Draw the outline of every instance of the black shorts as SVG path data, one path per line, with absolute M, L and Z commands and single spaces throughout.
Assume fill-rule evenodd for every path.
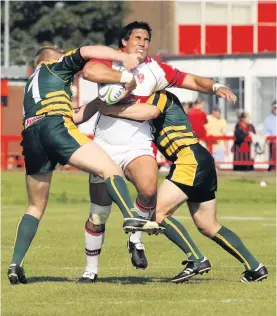
M 26 174 L 30 175 L 35 174 L 43 174 L 54 170 L 57 163 L 64 165 L 67 164 L 69 159 L 74 152 L 84 144 L 90 141 L 89 138 L 81 133 L 73 122 L 71 118 L 60 115 L 48 115 L 37 121 L 27 128 L 22 133 L 22 140 L 21 145 L 23 148 L 22 154 L 24 155 L 25 162 Z
M 217 191 L 217 177 L 214 160 L 210 153 L 200 144 L 195 144 L 187 147 L 178 154 L 178 158 L 172 165 L 169 173 L 166 178 L 179 187 L 188 197 L 190 202 L 203 202 L 211 200 L 215 198 L 215 191 Z

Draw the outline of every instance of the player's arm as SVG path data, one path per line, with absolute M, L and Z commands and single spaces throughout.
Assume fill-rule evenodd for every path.
M 73 120 L 75 124 L 80 124 L 85 122 L 89 120 L 98 110 L 98 108 L 103 102 L 96 98 L 97 99 L 95 99 L 91 101 L 87 104 L 80 107 L 76 108 L 73 109 Z
M 234 103 L 236 102 L 237 98 L 231 90 L 225 86 L 218 83 L 208 78 L 198 76 L 193 74 L 187 73 L 183 80 L 183 81 L 179 87 L 182 88 L 208 94 L 215 94 L 219 97 L 223 98 Z
M 116 83 L 120 83 L 124 84 L 126 91 L 126 96 L 133 90 L 136 88 L 136 82 L 133 74 L 127 71 L 121 71 L 113 69 L 104 61 L 99 62 L 95 61 L 91 62 L 88 62 L 85 66 L 83 70 L 83 79 L 97 83 L 106 83 L 111 84 Z
M 158 76 L 157 84 L 155 90 L 155 91 L 159 91 L 171 87 L 185 88 L 186 89 L 208 94 L 215 94 L 220 97 L 224 98 L 235 103 L 237 98 L 230 89 L 225 86 L 218 83 L 208 78 L 197 76 L 193 74 L 183 72 L 163 62 L 159 62 L 158 64 L 161 70 Z
M 56 75 L 60 76 L 62 80 L 71 80 L 73 75 L 82 70 L 86 64 L 88 60 L 93 59 L 99 59 L 104 58 L 109 61 L 114 60 L 122 62 L 124 66 L 128 69 L 136 67 L 138 63 L 139 54 L 129 54 L 119 51 L 113 49 L 108 47 L 98 45 L 100 46 L 85 46 L 68 52 L 59 60 L 55 63 L 48 65 L 54 71 Z
M 154 119 L 159 116 L 161 112 L 156 106 L 142 103 L 135 103 L 135 104 L 127 106 L 112 106 L 104 104 L 102 104 L 99 108 L 99 110 L 102 114 L 121 118 L 137 120 L 150 120 Z
M 130 70 L 138 66 L 139 62 L 140 55 L 136 53 L 132 54 L 128 54 L 123 52 L 119 50 L 115 50 L 111 48 L 106 46 L 97 45 L 95 46 L 85 46 L 80 48 L 80 53 L 83 58 L 87 60 L 94 59 L 92 58 L 99 59 L 103 59 L 113 61 L 117 61 L 122 62 L 122 63 L 126 69 Z

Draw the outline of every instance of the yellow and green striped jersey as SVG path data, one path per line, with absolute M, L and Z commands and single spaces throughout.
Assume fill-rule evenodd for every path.
M 54 61 L 41 63 L 36 69 L 27 82 L 25 89 L 23 105 L 24 109 L 24 119 L 43 114 L 52 115 L 61 115 L 69 117 L 73 117 L 71 97 L 72 96 L 71 87 L 75 74 L 81 70 L 82 70 L 86 62 L 80 54 L 80 49 L 76 49 L 69 52 L 59 59 Z
M 167 91 L 160 91 L 152 94 L 147 101 L 148 104 L 156 105 L 162 113 L 152 122 L 154 129 L 154 141 L 160 152 L 169 160 L 173 162 L 178 158 L 178 154 L 185 148 L 191 145 L 199 142 L 198 139 L 193 131 L 187 115 L 186 114 L 180 101 L 175 95 Z

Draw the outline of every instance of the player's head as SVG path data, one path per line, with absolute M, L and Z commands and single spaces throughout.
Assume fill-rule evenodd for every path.
M 221 111 L 219 107 L 217 106 L 213 106 L 212 109 L 212 116 L 216 118 L 220 119 L 221 115 Z
M 143 62 L 147 56 L 148 52 L 149 45 L 151 40 L 152 30 L 147 22 L 142 22 L 134 21 L 123 28 L 120 33 L 119 43 L 119 47 L 128 53 L 134 53 L 139 52 L 141 55 L 141 62 Z
M 35 67 L 42 62 L 47 62 L 51 60 L 56 60 L 63 56 L 65 54 L 64 50 L 51 46 L 42 46 L 37 52 L 35 56 L 35 60 L 34 61 Z
M 198 97 L 195 102 L 194 104 L 194 108 L 200 109 L 203 110 L 205 106 L 205 100 L 201 99 L 203 98 Z

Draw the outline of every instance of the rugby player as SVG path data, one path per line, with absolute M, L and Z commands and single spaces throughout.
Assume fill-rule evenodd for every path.
M 158 170 L 153 151 L 151 127 L 148 121 L 121 120 L 103 115 L 99 115 L 94 132 L 95 142 L 103 148 L 124 171 L 126 178 L 132 182 L 137 190 L 138 194 L 135 204 L 138 213 L 147 219 L 151 218 L 156 209 L 156 201 Z M 163 63 L 158 63 L 148 56 L 148 50 L 152 31 L 149 25 L 143 22 L 133 22 L 123 28 L 120 35 L 119 48 L 128 53 L 140 53 L 140 65 L 130 72 L 123 71 L 123 76 L 131 82 L 135 80 L 137 85 L 136 89 L 132 91 L 132 96 L 139 102 L 146 101 L 154 91 L 173 86 L 178 87 L 182 81 L 182 73 Z M 90 175 L 90 215 L 85 225 L 85 250 L 87 262 L 86 270 L 79 282 L 94 282 L 98 270 L 98 261 L 104 239 L 105 225 L 110 213 L 112 201 L 108 196 L 103 179 Z M 120 64 L 116 62 L 92 60 L 84 67 L 84 78 L 93 82 L 104 83 L 110 81 L 118 83 L 122 74 L 119 70 Z M 131 262 L 137 268 L 146 269 L 147 261 L 144 251 L 144 246 L 141 242 L 141 232 L 129 235 L 128 248 L 131 255 Z
M 169 174 L 158 189 L 156 219 L 159 224 L 165 227 L 165 235 L 182 249 L 188 255 L 188 260 L 183 262 L 185 268 L 171 280 L 175 283 L 182 283 L 197 274 L 207 271 L 211 268 L 210 263 L 193 247 L 183 247 L 179 241 L 184 236 L 189 240 L 188 235 L 181 224 L 172 217 L 176 209 L 186 201 L 194 223 L 199 231 L 205 236 L 211 239 L 243 264 L 246 268 L 241 278 L 241 282 L 250 282 L 261 281 L 267 278 L 268 274 L 267 268 L 254 257 L 236 234 L 226 227 L 221 225 L 216 218 L 216 202 L 215 191 L 217 191 L 217 177 L 214 160 L 210 153 L 199 143 L 181 103 L 175 95 L 167 91 L 154 93 L 147 101 L 148 104 L 136 104 L 130 107 L 122 106 L 101 106 L 100 111 L 108 115 L 140 120 L 145 119 L 153 119 L 154 133 L 154 141 L 160 151 L 172 164 Z M 211 80 L 206 79 L 206 87 L 210 93 L 214 92 L 219 96 L 235 102 L 236 98 L 226 87 L 220 86 Z M 189 87 L 194 87 L 192 74 L 186 74 L 183 84 Z
M 152 134 L 149 122 L 144 120 L 130 120 L 115 118 L 100 114 L 98 118 L 97 124 L 94 130 L 95 141 L 112 157 L 114 161 L 122 167 L 126 176 L 136 187 L 138 194 L 135 205 L 139 214 L 148 220 L 155 211 L 156 205 L 157 177 L 157 165 L 153 155 L 152 146 Z M 137 85 L 136 89 L 131 92 L 137 102 L 145 102 L 154 91 L 160 91 L 171 86 L 189 89 L 205 93 L 215 93 L 211 89 L 212 80 L 192 75 L 188 75 L 164 63 L 156 61 L 148 56 L 148 52 L 152 31 L 148 23 L 135 21 L 124 27 L 121 32 L 119 42 L 119 48 L 128 53 L 141 53 L 141 61 L 139 66 L 133 69 L 131 73 L 123 72 L 124 76 L 129 76 L 130 83 L 135 77 Z M 107 193 L 105 184 L 101 178 L 90 175 L 90 196 L 91 200 L 90 215 L 85 225 L 85 250 L 87 265 L 82 277 L 77 282 L 82 283 L 93 282 L 97 279 L 99 257 L 104 240 L 105 224 L 110 214 L 112 202 Z M 102 83 L 113 80 L 114 83 L 119 82 L 120 70 L 120 64 L 113 62 L 91 60 L 84 68 L 84 74 L 85 78 L 94 82 Z M 137 233 L 130 235 L 127 245 L 131 256 L 131 262 L 137 268 L 145 269 L 148 265 L 141 239 L 141 232 Z M 187 249 L 194 249 L 191 255 L 197 259 L 202 258 L 207 263 L 202 255 L 185 230 L 183 229 L 180 238 L 180 231 L 176 225 L 171 230 L 171 234 L 177 238 L 180 246 Z M 231 100 L 236 98 L 230 90 L 217 84 L 217 94 Z
M 90 58 L 103 58 L 120 61 L 130 69 L 138 65 L 138 54 L 131 55 L 103 46 L 85 46 L 64 54 L 61 50 L 48 46 L 40 49 L 36 55 L 35 62 L 36 68 L 26 84 L 24 96 L 24 112 L 22 138 L 23 154 L 25 159 L 26 177 L 26 184 L 28 196 L 28 206 L 18 225 L 13 255 L 8 272 L 8 277 L 11 284 L 27 283 L 23 268 L 23 259 L 36 233 L 39 224 L 47 205 L 50 186 L 53 171 L 57 163 L 68 164 L 84 171 L 96 173 L 104 179 L 111 199 L 118 205 L 125 219 L 123 226 L 125 231 L 145 230 L 151 233 L 159 230 L 157 223 L 138 218 L 138 214 L 133 209 L 133 205 L 121 170 L 96 143 L 85 136 L 78 130 L 73 121 L 73 114 L 71 100 L 71 87 L 74 75 L 81 70 Z

